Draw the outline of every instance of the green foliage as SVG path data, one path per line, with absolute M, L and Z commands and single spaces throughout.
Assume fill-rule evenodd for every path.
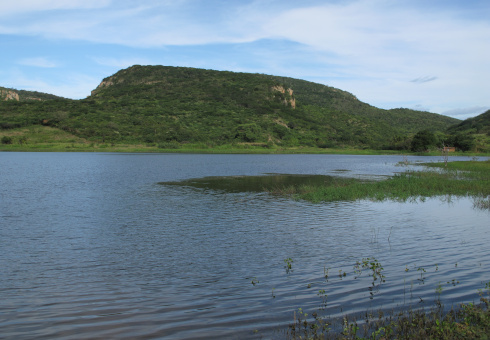
M 417 132 L 413 138 L 411 144 L 411 150 L 417 152 L 427 151 L 427 150 L 436 145 L 436 139 L 434 133 L 429 130 L 426 130 L 428 129 Z
M 124 143 L 157 145 L 165 149 L 183 147 L 190 143 L 202 143 L 216 147 L 223 145 L 263 144 L 269 147 L 298 147 L 340 148 L 349 147 L 380 149 L 385 148 L 402 149 L 407 147 L 410 135 L 428 126 L 436 130 L 443 131 L 457 120 L 439 115 L 405 109 L 382 110 L 361 102 L 350 93 L 323 85 L 296 79 L 259 74 L 237 73 L 180 67 L 148 66 L 132 66 L 104 79 L 86 100 L 71 100 L 34 92 L 18 91 L 21 101 L 0 101 L 0 129 L 7 130 L 37 125 L 53 127 L 96 143 Z M 26 100 L 33 97 L 40 100 Z
M 19 101 L 40 101 L 59 99 L 64 99 L 61 97 L 50 94 L 33 91 L 17 90 L 9 88 L 0 87 L 0 95 L 3 93 L 5 97 L 6 92 L 13 92 L 17 94 L 18 96 Z M 0 97 L 0 101 L 5 99 Z M 15 99 L 11 99 L 9 100 L 14 100 L 15 102 Z
M 290 274 L 288 273 L 292 272 L 292 266 L 293 260 L 291 258 L 288 258 L 284 259 L 284 260 L 286 272 L 286 273 Z
M 455 147 L 462 151 L 473 151 L 490 152 L 490 110 L 489 110 L 475 117 L 467 119 L 464 121 L 449 127 L 447 131 L 449 135 L 447 144 Z
M 480 306 L 470 303 L 452 307 L 448 312 L 444 312 L 444 307 L 439 301 L 431 311 L 409 309 L 387 314 L 380 311 L 376 315 L 365 313 L 365 317 L 345 316 L 340 320 L 318 317 L 315 312 L 313 320 L 308 320 L 308 315 L 301 310 L 294 314 L 294 323 L 289 325 L 288 338 L 295 339 L 401 339 L 487 339 L 490 332 L 490 304 L 488 299 L 482 297 Z M 341 333 L 332 331 L 332 329 L 342 329 Z
M 273 193 L 291 196 L 315 202 L 350 201 L 361 199 L 382 200 L 388 199 L 404 201 L 409 199 L 413 199 L 443 195 L 456 195 L 463 196 L 472 195 L 476 198 L 475 206 L 485 208 L 489 206 L 485 202 L 490 195 L 490 161 L 483 162 L 477 161 L 470 161 L 466 162 L 449 162 L 446 168 L 443 163 L 425 164 L 434 167 L 443 167 L 445 171 L 411 171 L 396 175 L 386 180 L 380 181 L 364 181 L 351 178 L 337 178 L 333 177 L 329 180 L 325 180 L 323 185 L 312 185 L 290 186 L 286 188 L 277 188 Z
M 1 138 L 1 143 L 4 144 L 12 144 L 13 142 L 13 141 L 12 137 L 6 136 L 5 136 Z
M 455 125 L 451 126 L 448 130 L 451 134 L 467 132 L 468 133 L 486 134 L 486 135 L 490 136 L 490 110 L 489 110 L 475 117 L 467 119 Z
M 469 151 L 474 149 L 475 147 L 475 139 L 472 134 L 458 132 L 456 134 L 449 136 L 447 143 L 457 148 L 462 151 Z

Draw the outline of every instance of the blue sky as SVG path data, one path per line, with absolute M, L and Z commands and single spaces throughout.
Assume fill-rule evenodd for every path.
M 405 107 L 439 113 L 461 119 L 477 115 L 490 108 L 490 0 L 309 0 L 102 0 L 28 0 L 0 1 L 0 86 L 45 92 L 76 99 L 86 98 L 102 79 L 134 64 L 181 66 L 287 76 L 317 82 L 349 91 L 365 102 L 380 108 Z

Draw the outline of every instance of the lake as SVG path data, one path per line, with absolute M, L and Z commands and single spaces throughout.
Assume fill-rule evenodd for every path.
M 174 182 L 213 176 L 254 176 L 266 174 L 331 175 L 378 179 L 421 166 L 399 166 L 405 159 L 411 162 L 442 161 L 442 157 L 400 156 L 135 154 L 92 153 L 0 153 L 0 339 L 82 339 L 109 338 L 128 339 L 283 338 L 297 308 L 335 318 L 346 314 L 403 308 L 431 308 L 438 295 L 447 307 L 462 302 L 479 302 L 478 292 L 490 279 L 490 212 L 475 209 L 470 198 L 438 198 L 408 203 L 359 201 L 316 204 L 273 196 L 259 191 L 229 190 L 224 187 L 178 185 Z M 366 258 L 376 259 L 382 266 L 386 282 L 374 284 L 368 268 L 358 272 L 354 265 Z M 451 157 L 450 160 L 470 160 L 466 157 Z

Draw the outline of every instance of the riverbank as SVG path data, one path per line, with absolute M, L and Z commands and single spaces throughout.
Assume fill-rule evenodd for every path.
M 407 151 L 382 150 L 347 148 L 326 148 L 304 147 L 279 147 L 274 145 L 258 144 L 240 144 L 213 146 L 194 144 L 180 146 L 166 145 L 122 144 L 87 143 L 88 142 L 58 143 L 45 143 L 41 142 L 33 144 L 0 144 L 0 152 L 110 152 L 133 153 L 186 153 L 209 154 L 337 154 L 360 155 L 409 155 L 440 156 L 441 152 L 437 151 L 418 153 Z M 490 156 L 490 154 L 482 153 L 460 152 L 454 152 L 448 157 L 455 156 Z

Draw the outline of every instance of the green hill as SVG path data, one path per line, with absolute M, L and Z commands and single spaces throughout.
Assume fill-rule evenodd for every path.
M 151 66 L 132 66 L 104 79 L 88 98 L 81 100 L 70 100 L 48 95 L 44 97 L 38 95 L 39 100 L 21 100 L 29 96 L 18 91 L 20 100 L 4 100 L 0 104 L 0 132 L 35 125 L 43 125 L 64 130 L 72 135 L 96 142 L 111 143 L 142 143 L 158 145 L 164 147 L 198 143 L 213 146 L 225 144 L 257 144 L 270 146 L 353 147 L 378 149 L 385 148 L 402 148 L 410 137 L 420 130 L 429 128 L 434 131 L 443 131 L 460 121 L 442 115 L 405 109 L 384 110 L 376 108 L 360 101 L 350 93 L 327 86 L 297 79 L 259 74 L 239 73 L 179 67 Z
M 64 98 L 56 96 L 55 95 L 49 94 L 33 91 L 17 90 L 8 88 L 0 87 L 0 100 L 3 101 L 13 100 L 16 101 L 29 101 L 36 100 L 40 101 L 47 100 L 60 99 Z
M 475 117 L 469 118 L 448 128 L 447 132 L 451 136 L 448 141 L 451 144 L 462 150 L 472 150 L 484 152 L 490 152 L 490 110 L 489 110 Z
M 490 110 L 489 110 L 475 117 L 467 119 L 463 121 L 458 124 L 452 126 L 447 130 L 453 133 L 468 133 L 485 134 L 490 136 Z

